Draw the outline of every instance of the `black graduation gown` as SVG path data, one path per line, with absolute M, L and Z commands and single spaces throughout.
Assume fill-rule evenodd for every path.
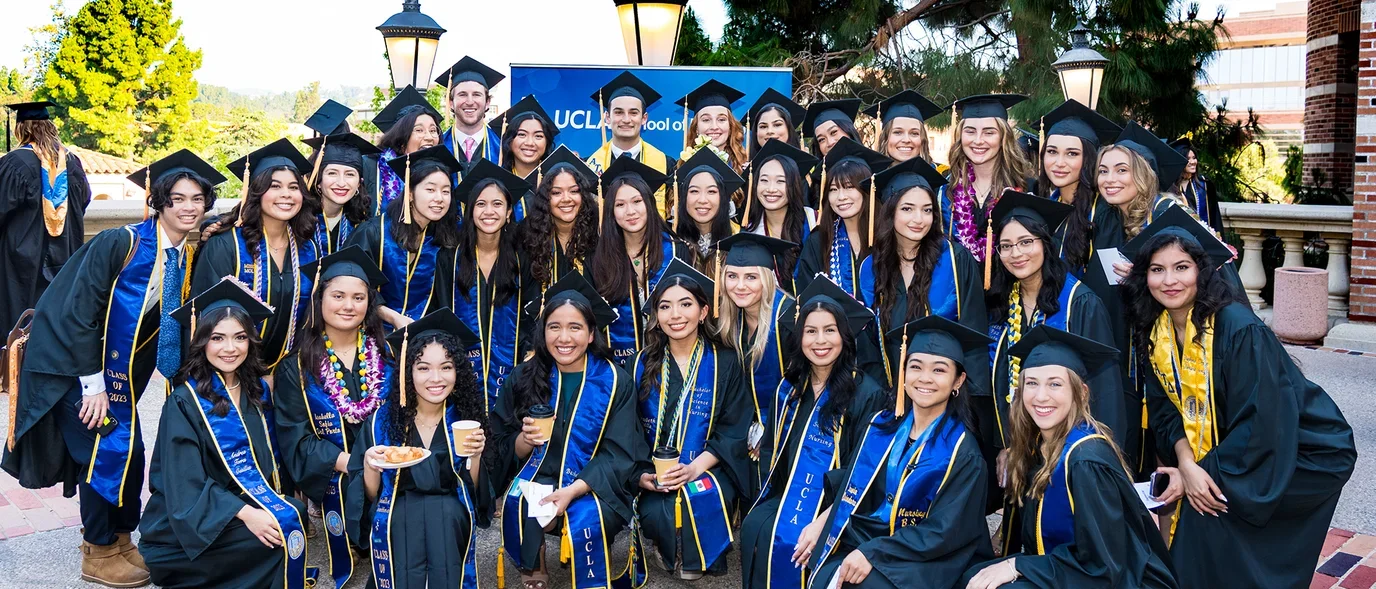
M 1217 435 L 1213 449 L 1199 462 L 1228 500 L 1228 512 L 1216 517 L 1196 513 L 1183 498 L 1171 553 L 1182 587 L 1260 586 L 1303 587 L 1309 583 L 1342 489 L 1353 471 L 1356 455 L 1353 432 L 1336 404 L 1323 389 L 1306 378 L 1271 331 L 1244 303 L 1232 303 L 1214 315 L 1213 413 Z M 1174 444 L 1185 436 L 1181 415 L 1166 395 L 1158 378 L 1146 377 L 1151 422 L 1162 461 L 1175 465 Z
M 743 521 L 739 532 L 742 564 L 742 581 L 744 589 L 761 588 L 767 589 L 768 554 L 773 538 L 773 526 L 795 457 L 803 438 L 807 419 L 817 404 L 809 384 L 803 383 L 808 388 L 801 391 L 796 423 L 790 430 L 778 461 L 770 476 L 771 487 L 769 496 L 758 499 Z M 844 414 L 839 446 L 840 465 L 853 464 L 854 453 L 860 446 L 868 424 L 874 415 L 888 407 L 890 402 L 888 394 L 879 383 L 859 371 L 856 375 L 856 391 Z M 839 468 L 827 473 L 826 489 L 831 490 L 840 486 L 845 469 Z M 765 439 L 772 439 L 777 425 L 771 423 L 765 434 Z M 820 507 L 825 510 L 830 501 L 825 497 Z
M 633 515 L 632 502 L 635 492 L 630 483 L 637 470 L 637 457 L 648 456 L 650 452 L 642 430 L 636 405 L 637 398 L 629 375 L 619 367 L 612 366 L 617 373 L 617 384 L 598 448 L 577 477 L 589 485 L 603 507 L 602 515 L 609 545 L 617 533 L 625 527 Z M 489 420 L 491 431 L 488 447 L 493 453 L 489 465 L 495 479 L 502 483 L 496 487 L 504 493 L 527 460 L 515 455 L 514 448 L 527 412 L 518 410 L 514 386 L 530 368 L 529 362 L 516 366 L 511 377 L 506 380 L 499 395 L 499 402 Z M 561 394 L 547 456 L 561 456 L 579 384 L 584 376 L 580 373 L 560 373 Z M 535 562 L 543 546 L 544 534 L 533 517 L 524 521 L 527 543 L 521 547 L 525 562 Z M 543 460 L 533 482 L 558 486 L 559 460 Z
M 282 586 L 285 560 L 282 548 L 267 548 L 236 515 L 245 505 L 257 507 L 250 496 L 244 493 L 224 466 L 217 447 L 201 415 L 196 394 L 187 385 L 178 386 L 165 405 L 148 476 L 150 495 L 140 526 L 139 551 L 147 563 L 154 584 L 169 588 L 177 587 L 258 588 Z M 265 479 L 271 481 L 273 462 L 268 434 L 263 427 L 259 412 L 245 394 L 238 407 L 253 447 L 256 461 L 265 471 Z M 286 497 L 302 515 L 305 507 L 293 498 Z
M 5 451 L 3 468 L 27 488 L 44 488 L 62 482 L 67 497 L 74 495 L 78 477 L 84 478 L 85 470 L 71 457 L 59 428 L 54 406 L 74 387 L 79 386 L 78 377 L 103 372 L 105 321 L 112 290 L 133 245 L 129 232 L 121 227 L 103 231 L 76 251 L 38 302 L 22 370 L 14 429 L 16 441 L 14 451 Z M 143 313 L 139 341 L 131 375 L 136 403 L 146 386 L 156 366 L 157 339 L 161 305 L 158 301 Z
M 474 526 L 485 528 L 490 524 L 493 506 L 493 494 L 485 468 L 480 468 L 478 480 L 474 481 L 466 467 L 456 477 L 443 423 L 434 432 L 428 446 L 423 445 L 420 434 L 412 427 L 406 445 L 414 447 L 428 447 L 433 455 L 416 465 L 402 469 L 394 493 L 390 525 L 392 565 L 396 589 L 423 589 L 427 587 L 459 587 L 463 572 L 463 561 Z M 344 493 L 349 535 L 358 545 L 369 546 L 378 504 L 366 498 L 364 483 L 364 455 L 375 443 L 371 416 L 360 430 L 361 436 L 352 448 L 348 489 Z M 471 516 L 457 495 L 460 483 L 468 488 L 475 512 Z M 371 560 L 363 559 L 355 563 L 355 575 L 362 568 L 369 569 L 369 587 L 375 587 Z
M 829 272 L 829 261 L 826 255 L 829 244 L 824 243 L 822 232 L 814 228 L 803 242 L 793 275 L 793 285 L 796 293 L 802 293 L 815 278 L 816 274 L 821 273 L 825 274 Z M 863 258 L 855 257 L 852 262 L 852 266 L 855 277 L 855 287 L 858 293 L 859 285 L 860 266 Z
M 354 424 L 341 419 L 345 432 L 345 442 L 349 447 L 341 448 L 328 440 L 317 436 L 313 427 L 310 412 L 303 393 L 303 383 L 298 354 L 294 353 L 281 362 L 275 374 L 274 387 L 275 429 L 282 453 L 281 459 L 283 466 L 300 491 L 317 503 L 322 502 L 328 485 L 335 473 L 335 462 L 340 452 L 351 452 L 352 447 L 357 445 L 362 424 Z M 344 370 L 344 383 L 348 389 L 351 400 L 356 401 L 362 398 L 357 372 L 353 370 Z M 315 370 L 307 370 L 306 379 L 314 378 Z
M 428 310 L 434 311 L 452 304 L 453 288 L 453 280 L 454 248 L 440 247 L 436 255 L 435 268 Z M 392 223 L 385 214 L 373 217 L 356 226 L 344 246 L 358 245 L 380 268 L 383 254 L 381 243 L 382 233 L 382 223 Z M 405 310 L 398 304 L 388 302 L 387 306 L 400 313 L 405 314 Z M 394 235 L 389 226 L 388 235 Z M 431 229 L 427 225 L 427 233 Z
M 715 350 L 719 383 L 711 435 L 706 442 L 705 452 L 710 452 L 719 459 L 718 465 L 708 471 L 714 476 L 727 510 L 728 522 L 732 519 L 737 501 L 749 484 L 752 464 L 748 457 L 746 444 L 754 410 L 736 353 L 719 345 Z M 666 563 L 675 563 L 676 535 L 674 524 L 674 499 L 678 494 L 640 490 L 637 512 L 643 536 L 654 542 Z M 668 388 L 661 408 L 673 408 L 679 403 L 684 383 L 683 375 L 674 359 L 666 355 L 665 362 L 669 367 Z M 704 566 L 695 548 L 695 530 L 686 516 L 682 532 L 685 548 L 682 552 L 684 560 L 683 571 L 703 571 Z M 649 454 L 641 456 L 638 472 L 632 481 L 638 482 L 640 474 L 655 472 Z M 727 563 L 724 557 L 718 558 L 711 569 L 715 573 L 725 573 Z
M 285 354 L 292 321 L 293 302 L 300 295 L 294 281 L 290 250 L 283 256 L 284 266 L 279 266 L 269 255 L 270 273 L 270 282 L 265 303 L 274 308 L 274 314 L 265 321 L 261 331 L 262 343 L 259 355 L 270 369 Z M 235 234 L 232 230 L 227 230 L 213 236 L 203 244 L 198 253 L 192 276 L 191 296 L 195 297 L 217 284 L 226 276 L 239 276 L 240 267 Z M 311 260 L 307 254 L 313 246 L 306 243 L 297 243 L 303 265 Z M 302 288 L 309 288 L 309 276 L 300 276 Z M 300 309 L 301 317 L 306 318 L 306 309 Z M 244 252 L 245 259 L 250 258 L 251 254 Z M 266 247 L 261 240 L 258 247 Z
M 1001 586 L 1005 589 L 1111 588 L 1116 589 L 1173 589 L 1177 586 L 1167 552 L 1154 518 L 1142 504 L 1114 450 L 1103 439 L 1091 439 L 1080 444 L 1070 455 L 1066 469 L 1073 501 L 1074 541 L 1054 548 L 1044 555 L 1036 555 L 1038 500 L 1027 499 L 1019 510 L 1020 517 L 1011 523 L 1013 537 L 1020 539 L 1022 552 L 1013 554 L 1021 579 Z M 1291 587 L 1296 586 L 1269 582 L 1258 585 L 1230 582 L 1212 587 Z M 1006 558 L 976 564 L 968 570 L 959 587 L 984 568 Z M 1201 560 L 1200 565 L 1235 573 L 1218 562 Z M 1306 578 L 1312 575 L 1312 568 L 1304 573 Z
M 80 159 L 69 151 L 66 155 L 66 171 L 68 186 L 67 206 L 64 228 L 58 237 L 49 236 L 44 223 L 44 203 L 41 164 L 36 154 L 31 149 L 15 149 L 0 158 L 0 247 L 0 285 L 0 333 L 7 334 L 24 311 L 35 306 L 39 298 L 53 281 L 63 265 L 84 242 L 84 215 L 91 198 L 91 191 Z
M 874 568 L 862 583 L 843 585 L 865 589 L 949 589 L 972 564 L 991 559 L 993 554 L 984 512 L 989 473 L 976 443 L 961 444 L 945 483 L 929 508 L 927 517 L 918 524 L 902 528 L 890 536 L 888 522 L 869 516 L 884 505 L 888 489 L 883 467 L 888 458 L 880 459 L 881 470 L 860 501 L 827 561 L 819 566 L 813 561 L 815 586 L 821 587 L 833 577 L 843 561 L 852 551 L 859 550 Z M 907 440 L 896 440 L 893 448 L 901 450 Z M 851 466 L 839 480 L 844 482 L 851 477 Z M 827 523 L 828 530 L 835 524 L 834 510 Z M 821 550 L 813 551 L 820 558 Z
M 518 298 L 517 307 L 519 322 L 517 333 L 517 349 L 512 352 L 516 363 L 520 363 L 527 351 L 531 349 L 530 336 L 536 320 L 526 312 L 527 304 L 539 298 L 542 291 L 531 276 L 531 265 L 528 254 L 519 250 L 516 254 L 519 273 L 516 279 L 518 291 L 512 295 Z M 454 249 L 445 248 L 439 253 L 436 274 L 447 274 L 450 278 L 448 282 L 453 287 L 445 291 L 448 295 L 436 292 L 435 296 L 444 299 L 440 306 L 452 308 L 457 314 L 458 304 L 461 300 L 467 305 L 468 291 L 461 286 L 457 273 L 459 269 L 457 255 L 472 255 L 472 251 L 461 253 Z M 494 263 L 492 275 L 483 278 L 478 294 L 479 301 L 477 305 L 479 320 L 483 326 L 489 325 L 493 297 L 496 291 L 496 284 L 503 278 L 498 275 L 498 267 Z M 483 335 L 476 326 L 470 326 L 476 334 Z

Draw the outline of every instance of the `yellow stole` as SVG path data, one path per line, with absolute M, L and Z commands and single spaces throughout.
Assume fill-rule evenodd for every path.
M 642 139 L 640 153 L 637 161 L 663 173 L 668 173 L 668 159 L 666 155 Z M 600 147 L 586 162 L 599 176 L 609 167 L 613 160 L 610 141 Z M 662 219 L 668 219 L 665 215 L 666 207 L 666 195 L 665 188 L 661 187 L 655 194 L 656 207 Z M 672 178 L 668 181 L 673 182 Z
M 62 235 L 65 229 L 68 203 L 64 202 L 61 206 L 55 207 L 45 198 L 40 198 L 42 206 L 45 229 L 51 237 L 58 237 Z M 27 146 L 23 148 L 30 149 L 38 158 L 42 167 L 48 172 L 49 188 L 56 183 L 58 176 L 66 169 L 66 157 L 67 151 L 64 147 L 60 147 L 55 161 L 47 161 L 38 150 Z
M 1163 311 L 1152 329 L 1151 339 L 1154 343 L 1151 359 L 1152 366 L 1168 397 L 1180 413 L 1185 431 L 1196 461 L 1201 460 L 1212 450 L 1216 442 L 1217 429 L 1214 419 L 1212 360 L 1214 347 L 1213 319 L 1207 322 L 1203 336 L 1196 342 L 1198 334 L 1193 321 L 1187 321 L 1183 357 L 1179 354 L 1174 328 L 1168 312 Z

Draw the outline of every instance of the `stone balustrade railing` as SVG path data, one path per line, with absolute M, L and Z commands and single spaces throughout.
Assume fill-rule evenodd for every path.
M 143 202 L 139 200 L 97 200 L 91 202 L 86 211 L 84 219 L 85 223 L 85 239 L 89 240 L 103 230 L 141 221 L 144 217 L 145 212 Z M 215 213 L 225 213 L 239 203 L 239 199 L 217 199 L 213 208 Z
M 1268 280 L 1263 264 L 1262 244 L 1271 230 L 1280 238 L 1284 247 L 1283 267 L 1304 267 L 1304 247 L 1306 233 L 1318 233 L 1328 245 L 1328 307 L 1331 314 L 1344 314 L 1348 312 L 1349 278 L 1349 249 L 1352 233 L 1353 207 L 1347 206 L 1298 205 L 1238 203 L 1219 203 L 1226 228 L 1239 234 L 1243 241 L 1242 263 L 1238 270 L 1249 300 L 1255 309 L 1266 306 L 1260 295 Z

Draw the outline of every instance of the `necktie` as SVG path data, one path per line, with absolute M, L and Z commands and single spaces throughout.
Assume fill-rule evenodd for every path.
M 176 248 L 168 247 L 166 251 L 162 283 L 162 293 L 160 315 L 160 324 L 157 353 L 157 369 L 167 378 L 171 378 L 180 366 L 180 328 L 176 320 L 172 318 L 171 312 L 181 306 L 182 273 L 179 262 L 179 253 Z
M 476 146 L 476 142 L 473 138 L 469 137 L 464 139 L 463 146 L 466 159 L 471 161 L 473 157 L 473 153 Z

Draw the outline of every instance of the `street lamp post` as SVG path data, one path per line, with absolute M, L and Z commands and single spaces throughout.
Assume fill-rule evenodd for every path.
M 376 29 L 383 35 L 395 89 L 400 89 L 411 84 L 421 91 L 428 89 L 439 39 L 446 30 L 438 25 L 431 17 L 420 12 L 420 0 L 403 0 L 403 12 L 396 13 Z
M 1090 47 L 1088 38 L 1091 31 L 1079 23 L 1070 33 L 1072 41 L 1071 49 L 1060 56 L 1051 66 L 1058 73 L 1065 100 L 1073 99 L 1092 109 L 1096 109 L 1101 89 L 1103 75 L 1109 60 Z
M 614 0 L 621 25 L 628 62 L 637 65 L 667 66 L 672 64 L 684 11 L 688 0 Z

